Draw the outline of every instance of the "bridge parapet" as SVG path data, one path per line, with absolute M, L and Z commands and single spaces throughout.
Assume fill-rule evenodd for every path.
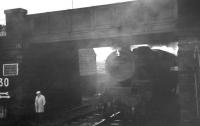
M 34 43 L 43 42 L 76 40 L 89 39 L 94 39 L 115 37 L 124 36 L 129 36 L 143 34 L 155 33 L 172 32 L 176 30 L 177 6 L 176 1 L 172 0 L 165 0 L 164 2 L 160 2 L 157 0 L 152 0 L 149 4 L 149 2 L 145 0 L 140 1 L 126 2 L 124 3 L 107 5 L 92 7 L 52 12 L 37 14 L 27 15 L 24 17 L 25 21 L 24 25 L 21 27 L 24 27 L 26 33 L 25 40 Z M 12 16 L 8 18 L 13 18 Z

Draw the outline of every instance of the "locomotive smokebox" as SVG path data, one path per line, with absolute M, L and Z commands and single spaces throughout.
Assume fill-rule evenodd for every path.
M 117 50 L 110 54 L 106 60 L 105 67 L 106 65 L 106 72 L 114 79 L 119 82 L 119 81 L 123 81 L 128 79 L 132 77 L 134 74 L 135 68 L 135 64 L 133 58 L 132 54 L 131 56 L 131 51 L 126 49 L 120 49 L 118 50 Z

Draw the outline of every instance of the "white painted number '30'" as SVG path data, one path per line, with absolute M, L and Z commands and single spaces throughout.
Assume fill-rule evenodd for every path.
M 7 78 L 0 78 L 0 87 L 4 87 L 2 86 L 8 87 L 9 85 L 9 79 Z

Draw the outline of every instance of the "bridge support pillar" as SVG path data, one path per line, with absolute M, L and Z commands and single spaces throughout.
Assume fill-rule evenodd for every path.
M 199 48 L 200 46 L 198 45 L 197 44 L 199 40 L 191 40 L 187 41 L 183 41 L 179 43 L 178 63 L 179 71 L 179 91 L 181 110 L 181 121 L 183 124 L 188 123 L 189 123 L 195 119 L 199 118 L 199 110 L 200 98 L 199 100 L 200 94 L 200 84 L 199 71 L 200 67 L 198 62 L 197 55 L 200 55 L 200 54 L 195 53 L 195 48 L 197 47 Z

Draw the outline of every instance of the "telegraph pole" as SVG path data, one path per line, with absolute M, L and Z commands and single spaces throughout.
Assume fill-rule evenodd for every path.
M 73 8 L 73 3 L 74 5 L 73 0 L 72 1 L 72 10 Z

